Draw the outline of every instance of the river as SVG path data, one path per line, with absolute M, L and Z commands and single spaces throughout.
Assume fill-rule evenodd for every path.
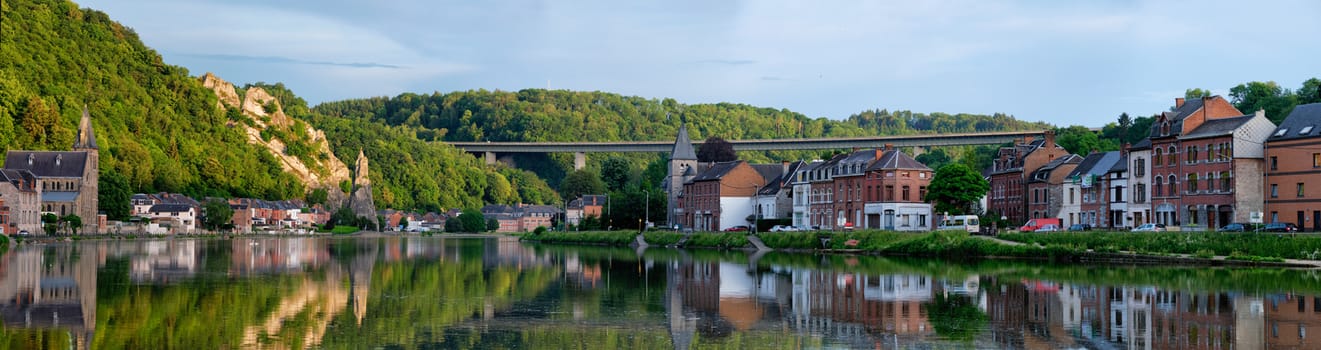
M 1055 265 L 1020 261 L 951 261 L 850 256 L 560 246 L 523 243 L 508 237 L 357 237 L 123 240 L 21 245 L 0 257 L 0 348 L 191 349 L 248 348 L 461 348 L 613 349 L 618 348 L 772 348 L 1169 349 L 1321 349 L 1321 272 L 1310 270 Z

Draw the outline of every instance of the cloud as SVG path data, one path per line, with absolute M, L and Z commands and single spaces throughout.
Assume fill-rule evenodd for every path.
M 347 63 L 343 62 L 315 61 L 303 60 L 285 57 L 275 56 L 259 56 L 216 54 L 179 54 L 182 56 L 194 57 L 208 59 L 231 61 L 263 63 L 284 64 L 317 65 L 336 66 L 358 68 L 378 68 L 401 69 L 406 67 L 396 65 L 368 62 L 353 62 Z

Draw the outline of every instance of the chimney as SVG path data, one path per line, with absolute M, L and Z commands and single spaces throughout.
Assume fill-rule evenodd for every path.
M 1265 113 L 1263 109 L 1260 109 L 1255 112 L 1254 113 L 1255 117 L 1265 117 Z
M 851 153 L 854 152 L 860 151 L 858 147 L 852 147 L 851 149 Z
M 1053 130 L 1046 130 L 1044 133 L 1045 142 L 1043 146 L 1047 149 L 1055 148 L 1055 134 Z
M 782 164 L 782 174 L 788 174 L 790 167 L 790 162 L 786 160 L 783 160 L 781 166 Z
M 887 152 L 890 151 L 892 151 L 894 149 L 894 145 L 890 143 L 886 143 L 885 145 L 884 143 L 884 148 L 883 150 Z
M 1185 102 L 1185 99 L 1183 98 L 1175 98 L 1175 103 L 1176 103 L 1175 107 L 1176 109 L 1181 107 Z
M 1125 142 L 1121 147 L 1121 155 L 1125 155 L 1129 153 L 1129 150 L 1131 146 L 1131 143 Z

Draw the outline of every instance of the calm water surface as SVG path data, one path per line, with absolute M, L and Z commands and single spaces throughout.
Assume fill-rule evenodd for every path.
M 505 238 L 390 237 L 386 238 L 304 238 L 208 240 L 113 241 L 20 246 L 0 258 L 0 348 L 197 349 L 246 348 L 483 348 L 750 348 L 1205 349 L 1321 349 L 1321 272 L 1300 270 L 1069 266 L 1052 266 L 1034 262 L 976 262 L 657 249 L 637 250 L 526 244 Z

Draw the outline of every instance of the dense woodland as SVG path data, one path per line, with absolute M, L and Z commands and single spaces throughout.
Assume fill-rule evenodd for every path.
M 683 104 L 671 99 L 651 99 L 600 92 L 530 89 L 515 92 L 480 90 L 367 98 L 325 103 L 312 107 L 282 84 L 255 83 L 280 100 L 285 113 L 325 131 L 335 156 L 351 164 L 360 148 L 369 156 L 378 208 L 433 210 L 479 206 L 484 203 L 554 203 L 566 200 L 557 191 L 571 172 L 571 154 L 514 156 L 516 167 L 485 167 L 479 160 L 443 143 L 447 141 L 571 141 L 672 140 L 680 125 L 686 123 L 694 141 L 714 136 L 729 139 L 803 138 L 1056 129 L 1059 142 L 1073 153 L 1115 150 L 1144 138 L 1153 118 L 1121 115 L 1098 131 L 1079 126 L 1062 127 L 1022 121 L 1008 115 L 924 113 L 868 109 L 841 120 L 813 118 L 793 111 L 729 103 Z M 218 109 L 215 96 L 184 68 L 164 63 L 160 55 L 143 44 L 132 30 L 110 20 L 106 14 L 59 0 L 0 2 L 0 26 L 0 82 L 0 149 L 66 150 L 71 146 L 77 119 L 85 104 L 92 112 L 102 154 L 103 194 L 167 191 L 191 195 L 283 199 L 303 197 L 307 189 L 281 167 L 265 149 L 249 144 L 236 123 L 245 121 L 238 111 Z M 1296 105 L 1321 101 L 1321 80 L 1313 78 L 1294 91 L 1272 82 L 1248 82 L 1230 89 L 1230 99 L 1244 112 L 1262 109 L 1277 123 Z M 587 171 L 601 177 L 614 176 L 612 191 L 639 191 L 657 186 L 663 175 L 664 155 L 652 154 L 591 154 Z M 918 158 L 934 168 L 953 161 L 984 170 L 996 146 L 935 148 Z M 743 152 L 739 157 L 756 162 L 827 158 L 838 151 Z M 307 137 L 292 130 L 263 132 L 290 141 L 286 153 L 304 159 L 323 156 L 298 145 Z M 1188 98 L 1206 95 L 1206 89 L 1188 89 Z

